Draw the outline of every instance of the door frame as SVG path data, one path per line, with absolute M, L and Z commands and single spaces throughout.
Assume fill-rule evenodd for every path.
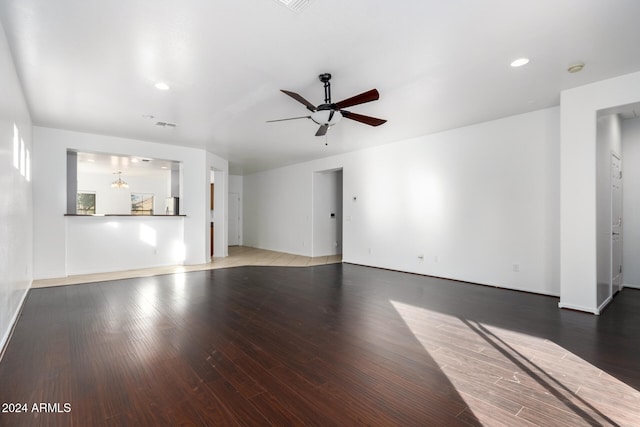
M 237 224 L 237 243 L 233 244 L 231 242 L 231 234 L 229 231 L 228 238 L 228 245 L 233 246 L 242 245 L 241 234 L 241 221 L 240 217 L 241 213 L 241 200 L 240 193 L 236 192 L 229 192 L 228 203 L 228 227 L 233 223 Z M 230 208 L 232 204 L 232 198 L 237 198 L 237 207 L 238 209 L 236 213 L 237 214 L 236 218 L 232 218 L 231 213 L 232 213 Z
M 614 227 L 613 223 L 614 217 L 614 206 L 615 202 L 613 194 L 613 166 L 614 158 L 619 163 L 620 177 L 620 212 L 618 228 L 618 243 L 620 255 L 619 275 L 623 274 L 620 268 L 624 268 L 622 264 L 623 256 L 623 220 L 622 215 L 623 211 L 622 176 L 622 160 L 620 155 L 612 151 L 610 159 L 610 164 L 611 168 L 610 173 L 611 182 L 610 184 L 611 198 L 611 217 L 610 250 L 610 268 L 609 293 L 611 297 L 622 289 L 622 278 L 620 278 L 620 283 L 614 286 L 614 277 L 616 277 L 613 255 L 614 251 Z

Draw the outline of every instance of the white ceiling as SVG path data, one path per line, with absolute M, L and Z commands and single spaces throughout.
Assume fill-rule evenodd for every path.
M 639 0 L 446 0 L 383 1 L 379 0 L 312 0 L 307 8 L 296 14 L 273 0 L 133 0 L 124 1 L 72 0 L 0 0 L 0 15 L 29 104 L 34 124 L 203 148 L 229 159 L 231 173 L 244 174 L 547 107 L 558 104 L 560 90 L 640 70 L 638 50 L 640 7 Z M 388 119 L 388 123 L 376 128 L 345 119 L 329 130 L 328 139 L 314 136 L 317 126 L 308 119 L 265 124 L 266 120 L 307 115 L 304 106 L 278 91 L 283 88 L 300 94 L 316 105 L 323 102 L 323 88 L 317 77 L 322 72 L 331 72 L 333 102 L 377 87 L 381 100 L 350 108 L 354 112 Z M 530 64 L 516 70 L 508 64 L 522 55 L 531 58 Z M 570 75 L 565 69 L 579 60 L 587 64 L 582 72 Z M 172 88 L 164 92 L 153 88 L 156 81 L 166 81 Z M 158 120 L 178 124 L 175 128 L 154 126 Z

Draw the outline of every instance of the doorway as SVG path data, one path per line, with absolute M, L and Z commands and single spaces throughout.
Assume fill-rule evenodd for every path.
M 342 169 L 335 169 L 325 171 L 315 172 L 313 176 L 313 216 L 312 257 L 338 255 L 342 253 L 342 240 L 343 232 L 342 228 L 343 192 L 343 173 Z
M 620 114 L 607 111 L 598 112 L 596 147 L 596 239 L 597 263 L 596 267 L 597 275 L 596 301 L 598 313 L 610 302 L 622 283 L 622 259 L 623 255 L 622 242 L 622 181 L 621 170 L 622 148 L 622 137 L 621 133 L 622 121 Z

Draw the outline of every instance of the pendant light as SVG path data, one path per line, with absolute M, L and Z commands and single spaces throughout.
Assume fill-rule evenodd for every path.
M 129 188 L 129 186 L 126 182 L 121 179 L 121 171 L 113 173 L 118 175 L 118 179 L 117 180 L 112 182 L 111 187 L 113 188 L 117 188 L 121 189 L 125 188 Z

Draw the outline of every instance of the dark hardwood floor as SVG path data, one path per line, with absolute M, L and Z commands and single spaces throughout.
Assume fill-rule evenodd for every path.
M 640 291 L 624 289 L 601 317 L 559 309 L 555 298 L 345 264 L 335 264 L 304 268 L 270 267 L 243 267 L 31 290 L 0 366 L 0 401 L 3 405 L 0 422 L 1 426 L 175 426 L 398 425 L 403 426 L 640 425 Z

